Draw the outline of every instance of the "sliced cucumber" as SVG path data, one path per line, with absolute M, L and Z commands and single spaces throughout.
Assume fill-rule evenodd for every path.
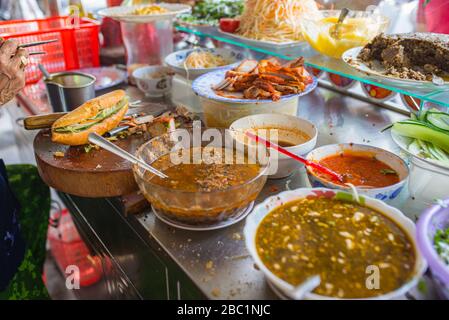
M 436 130 L 430 127 L 426 124 L 418 121 L 410 120 L 405 120 L 407 121 L 402 121 L 395 124 L 392 129 L 394 131 L 400 135 L 412 138 L 421 140 L 432 143 L 445 151 L 449 153 L 449 134 L 441 130 Z
M 426 116 L 426 121 L 428 122 L 434 126 L 442 130 L 449 132 L 449 114 L 442 112 L 437 112 L 429 111 Z

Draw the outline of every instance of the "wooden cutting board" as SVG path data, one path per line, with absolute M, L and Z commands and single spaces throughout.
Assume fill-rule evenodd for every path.
M 37 135 L 34 141 L 34 145 L 35 155 L 40 175 L 44 181 L 51 187 L 62 192 L 82 197 L 96 198 L 105 197 L 113 197 L 127 195 L 137 191 L 138 187 L 134 179 L 132 171 L 132 164 L 103 149 L 97 150 L 93 150 L 87 154 L 84 150 L 84 147 L 69 147 L 51 142 L 50 130 L 42 130 Z M 120 147 L 133 154 L 148 139 L 142 135 L 132 135 L 125 139 L 114 142 Z M 55 157 L 54 152 L 60 152 L 64 153 L 64 157 Z

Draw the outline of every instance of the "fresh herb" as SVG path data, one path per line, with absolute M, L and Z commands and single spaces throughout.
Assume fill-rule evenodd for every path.
M 85 153 L 88 153 L 92 151 L 93 148 L 94 150 L 95 146 L 96 145 L 90 144 L 86 145 L 85 144 L 84 149 Z
M 447 230 L 442 230 L 440 229 L 436 231 L 434 238 L 434 245 L 435 249 L 444 262 L 449 265 L 449 228 L 445 229 Z
M 426 282 L 422 279 L 418 282 L 418 287 L 417 285 L 418 291 L 422 294 L 426 294 L 428 290 L 427 291 L 427 286 Z
M 243 12 L 244 2 L 243 0 L 203 0 L 198 2 L 193 8 L 191 13 L 180 16 L 181 21 L 193 24 L 204 25 L 209 25 L 214 26 L 218 25 L 219 19 L 224 18 L 231 18 L 235 17 L 239 15 Z
M 381 174 L 386 175 L 392 174 L 394 175 L 398 175 L 396 171 L 395 170 L 384 168 L 386 169 L 382 169 L 380 170 Z

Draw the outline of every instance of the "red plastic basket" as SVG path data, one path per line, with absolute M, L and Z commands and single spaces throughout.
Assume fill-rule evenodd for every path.
M 32 48 L 27 50 L 38 51 L 46 51 L 47 55 L 34 56 L 30 57 L 30 64 L 26 70 L 26 74 L 27 84 L 34 83 L 38 81 L 42 76 L 37 66 L 38 63 L 43 64 L 49 72 L 57 72 L 99 66 L 100 62 L 99 53 L 100 48 L 99 41 L 99 36 L 100 24 L 93 20 L 86 18 L 82 18 L 75 24 L 72 17 L 55 17 L 39 20 L 28 20 L 6 21 L 0 22 L 0 37 L 5 39 L 14 38 L 18 40 L 20 44 L 45 40 L 58 39 L 58 42 Z

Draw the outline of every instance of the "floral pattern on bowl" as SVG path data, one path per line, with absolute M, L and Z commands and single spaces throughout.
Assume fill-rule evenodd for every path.
M 292 285 L 279 278 L 266 267 L 257 253 L 256 242 L 255 240 L 257 231 L 260 224 L 268 214 L 277 208 L 284 205 L 289 202 L 304 198 L 311 199 L 322 198 L 333 199 L 352 202 L 356 201 L 355 196 L 351 193 L 343 191 L 321 188 L 302 188 L 285 192 L 269 197 L 255 207 L 251 214 L 248 217 L 244 229 L 244 235 L 247 248 L 259 269 L 263 272 L 269 283 L 275 287 L 275 292 L 280 292 L 285 297 L 289 297 L 295 289 Z M 415 224 L 399 210 L 379 200 L 362 195 L 358 197 L 360 205 L 366 206 L 378 211 L 397 223 L 409 236 L 413 244 L 417 258 L 415 264 L 413 277 L 399 288 L 394 291 L 378 296 L 366 299 L 371 300 L 397 299 L 417 285 L 419 280 L 425 272 L 427 265 L 417 246 L 415 238 Z M 330 297 L 319 295 L 312 292 L 305 295 L 305 299 L 317 300 L 328 299 L 339 299 Z
M 393 185 L 380 188 L 357 188 L 359 193 L 379 200 L 389 202 L 397 198 L 401 193 L 408 182 L 409 178 L 409 168 L 406 162 L 400 157 L 386 150 L 372 146 L 355 144 L 350 143 L 348 144 L 337 144 L 324 146 L 316 149 L 307 155 L 307 160 L 319 162 L 322 159 L 339 153 L 345 150 L 359 152 L 367 152 L 375 154 L 378 159 L 392 167 L 399 175 L 400 181 Z M 308 178 L 312 186 L 318 188 L 329 188 L 350 191 L 351 188 L 339 185 L 318 176 L 308 168 L 307 171 Z

